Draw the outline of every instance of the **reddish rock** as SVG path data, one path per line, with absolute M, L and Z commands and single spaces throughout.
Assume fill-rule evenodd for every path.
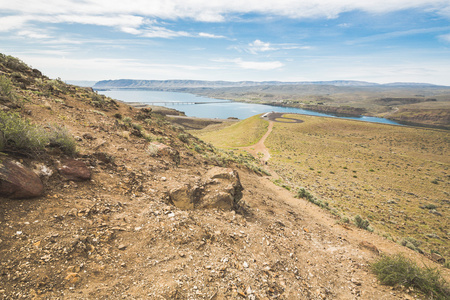
M 69 160 L 64 163 L 58 170 L 61 175 L 67 180 L 72 181 L 79 181 L 90 180 L 91 178 L 91 173 L 90 169 L 86 166 L 85 162 L 77 160 Z
M 28 169 L 18 162 L 11 160 L 3 160 L 0 164 L 0 196 L 15 199 L 20 199 L 37 197 L 43 195 L 44 187 L 42 181 L 34 172 Z
M 359 243 L 359 246 L 362 248 L 364 248 L 371 251 L 376 254 L 380 254 L 380 252 L 376 246 L 371 243 L 366 241 L 363 241 Z

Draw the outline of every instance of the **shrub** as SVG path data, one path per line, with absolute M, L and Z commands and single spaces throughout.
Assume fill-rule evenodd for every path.
M 188 135 L 184 133 L 182 133 L 178 134 L 178 136 L 179 140 L 183 142 L 184 143 L 188 143 L 189 141 L 189 137 Z
M 28 156 L 43 151 L 47 145 L 54 147 L 59 147 L 65 154 L 74 155 L 76 152 L 76 142 L 65 127 L 57 126 L 50 126 L 48 131 L 32 124 L 27 120 L 20 117 L 19 113 L 12 113 L 0 111 L 0 151 L 5 151 L 18 152 Z
M 434 209 L 438 208 L 437 207 L 436 205 L 432 204 L 428 204 L 423 207 L 426 209 L 431 209 L 429 210 Z
M 72 156 L 76 154 L 76 142 L 74 138 L 72 137 L 67 128 L 63 126 L 56 125 L 50 127 L 50 131 L 48 134 L 49 138 L 50 146 L 55 146 L 60 148 L 64 153 Z
M 304 188 L 300 188 L 297 192 L 296 198 L 304 198 L 311 202 L 314 200 L 314 196 Z
M 422 269 L 415 263 L 401 255 L 397 254 L 392 256 L 383 256 L 371 265 L 371 269 L 382 285 L 412 287 L 420 291 L 432 299 L 448 299 L 448 295 L 450 294 L 450 289 L 448 285 L 442 277 L 437 269 L 426 267 Z
M 360 217 L 362 216 L 356 215 L 354 219 L 355 225 L 359 228 L 361 228 L 369 231 L 373 231 L 369 226 L 370 224 L 368 220 L 365 220 Z
M 0 151 L 6 150 L 10 151 L 25 152 L 24 154 L 29 154 L 29 152 L 38 152 L 44 150 L 45 146 L 48 144 L 49 140 L 45 130 L 32 125 L 28 120 L 22 118 L 16 113 L 11 113 L 0 111 L 0 137 L 2 141 Z
M 1 102 L 8 101 L 13 103 L 17 103 L 18 97 L 16 93 L 13 85 L 11 81 L 8 77 L 4 75 L 0 75 L 0 100 Z

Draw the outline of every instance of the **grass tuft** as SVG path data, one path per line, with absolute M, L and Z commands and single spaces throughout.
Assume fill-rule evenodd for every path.
M 426 267 L 421 268 L 415 263 L 402 255 L 399 254 L 391 256 L 384 256 L 371 265 L 372 272 L 376 275 L 381 284 L 391 286 L 396 286 L 413 287 L 432 299 L 447 299 L 450 294 L 450 288 L 447 283 L 442 277 L 438 269 Z

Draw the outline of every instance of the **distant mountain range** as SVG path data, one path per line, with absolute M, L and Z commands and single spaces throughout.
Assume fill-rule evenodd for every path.
M 213 81 L 191 80 L 144 80 L 121 79 L 117 80 L 105 80 L 94 83 L 93 88 L 98 90 L 105 89 L 144 89 L 169 90 L 191 88 L 218 88 L 241 87 L 268 86 L 295 85 L 321 85 L 347 87 L 406 87 L 432 87 L 436 85 L 425 83 L 393 83 L 383 84 L 361 81 L 344 80 L 324 81 L 309 81 L 295 82 L 265 81 L 260 82 L 252 81 L 239 81 L 235 82 L 227 81 Z

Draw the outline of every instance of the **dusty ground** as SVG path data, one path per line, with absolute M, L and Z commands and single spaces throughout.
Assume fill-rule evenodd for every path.
M 80 156 L 91 164 L 94 178 L 89 182 L 63 182 L 56 174 L 46 180 L 47 192 L 44 197 L 30 200 L 16 200 L 0 199 L 0 296 L 5 299 L 292 299 L 412 299 L 414 294 L 381 286 L 368 270 L 368 265 L 378 254 L 359 243 L 366 242 L 385 253 L 403 252 L 415 259 L 424 260 L 415 253 L 363 230 L 337 225 L 334 219 L 313 205 L 303 200 L 292 198 L 291 193 L 272 184 L 269 178 L 261 177 L 243 169 L 239 170 L 244 191 L 241 212 L 208 210 L 194 211 L 181 211 L 168 203 L 167 192 L 170 184 L 185 177 L 202 174 L 211 166 L 186 150 L 181 149 L 181 162 L 178 166 L 162 158 L 151 158 L 143 149 L 145 143 L 138 139 L 123 137 L 113 130 L 113 121 L 104 116 L 87 111 L 86 107 L 66 98 L 72 108 L 53 106 L 52 110 L 35 108 L 33 117 L 46 119 L 50 114 L 61 115 L 67 108 L 73 120 L 83 117 L 83 124 L 89 124 L 91 138 L 79 141 Z M 98 150 L 107 153 L 115 158 L 112 164 L 94 158 Z M 76 135 L 82 135 L 87 128 L 68 122 Z M 124 114 L 128 112 L 128 108 L 120 106 L 119 111 Z M 52 167 L 55 159 L 50 157 L 46 163 Z M 24 164 L 31 163 L 31 159 L 24 159 Z

